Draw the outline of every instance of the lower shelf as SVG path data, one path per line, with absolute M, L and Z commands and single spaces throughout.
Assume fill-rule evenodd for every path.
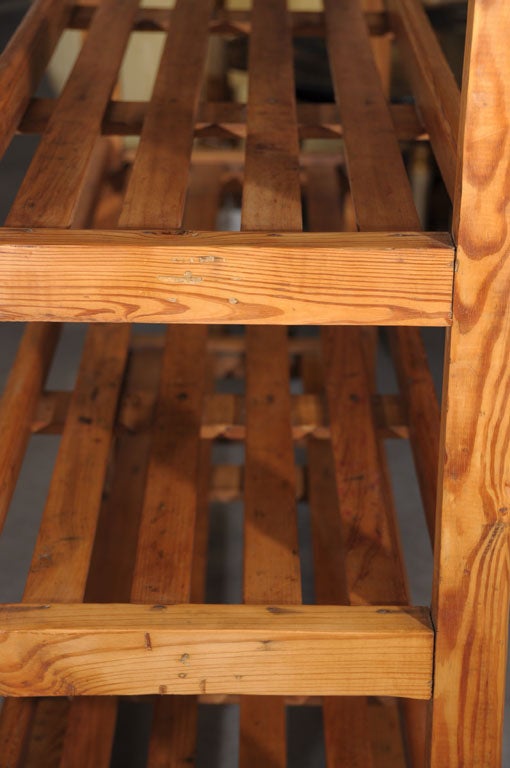
M 374 379 L 376 339 L 374 329 L 342 328 L 288 332 L 278 327 L 225 330 L 175 326 L 155 335 L 118 325 L 89 328 L 73 392 L 40 391 L 25 384 L 48 367 L 56 344 L 56 328 L 29 326 L 3 404 L 13 391 L 25 393 L 24 417 L 34 440 L 60 434 L 60 445 L 21 604 L 0 608 L 0 691 L 6 698 L 0 719 L 0 744 L 19 761 L 4 764 L 35 765 L 28 757 L 52 730 L 63 765 L 71 765 L 78 749 L 92 750 L 94 765 L 108 766 L 122 701 L 142 696 L 143 707 L 154 708 L 149 750 L 160 748 L 167 757 L 183 746 L 171 738 L 170 719 L 179 722 L 187 751 L 197 736 L 197 714 L 202 706 L 240 705 L 240 745 L 274 738 L 285 751 L 285 712 L 288 705 L 321 706 L 327 763 L 339 766 L 343 750 L 379 765 L 404 766 L 404 742 L 409 750 L 423 747 L 426 699 L 430 696 L 433 638 L 428 610 L 410 608 L 384 449 L 384 439 L 406 439 L 413 431 L 408 396 L 376 394 Z M 210 560 L 209 531 L 222 514 L 234 515 L 244 532 L 236 566 L 242 570 L 243 593 L 231 597 L 241 605 L 213 605 L 215 564 Z M 66 697 L 66 704 L 52 704 L 45 696 Z M 41 334 L 55 334 L 53 343 L 41 344 Z M 8 417 L 23 424 L 18 406 Z M 381 752 L 376 744 L 391 740 L 391 749 Z

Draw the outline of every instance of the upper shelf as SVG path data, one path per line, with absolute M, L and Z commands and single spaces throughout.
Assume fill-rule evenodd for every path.
M 418 0 L 389 0 L 387 13 L 364 13 L 359 0 L 324 0 L 324 13 L 288 12 L 285 0 L 254 0 L 251 12 L 217 11 L 214 0 L 178 0 L 172 10 L 138 9 L 138 0 L 114 0 L 76 5 L 60 0 L 36 0 L 0 59 L 0 151 L 4 151 L 16 132 L 41 133 L 40 141 L 0 236 L 2 319 L 27 320 L 292 323 L 351 323 L 443 325 L 450 324 L 454 252 L 449 236 L 422 235 L 399 143 L 428 136 L 447 188 L 453 195 L 459 115 L 459 91 Z M 224 173 L 235 168 L 242 191 L 242 229 L 262 234 L 249 238 L 235 234 L 215 239 L 208 235 L 185 240 L 186 264 L 182 261 L 182 236 L 168 235 L 182 227 L 191 167 L 205 159 L 193 140 L 203 136 L 235 140 L 237 149 L 226 151 L 221 142 L 205 157 Z M 266 238 L 267 233 L 300 232 L 307 220 L 307 183 L 324 161 L 345 167 L 359 232 L 335 236 L 293 235 L 276 242 Z M 151 230 L 151 234 L 54 232 L 61 229 L 84 230 L 90 226 L 90 203 L 109 160 L 105 135 L 139 135 L 118 224 L 119 230 Z M 248 104 L 203 101 L 210 34 L 248 36 Z M 112 101 L 112 95 L 132 30 L 167 32 L 150 102 Z M 324 36 L 337 104 L 296 103 L 293 37 Z M 389 40 L 396 34 L 414 93 L 416 107 L 389 104 L 372 49 L 370 35 Z M 62 32 L 68 27 L 87 30 L 78 58 L 58 99 L 34 99 L 34 93 Z M 303 147 L 303 139 L 342 137 L 327 157 Z

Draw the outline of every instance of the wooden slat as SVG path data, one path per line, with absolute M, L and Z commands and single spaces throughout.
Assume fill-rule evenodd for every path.
M 3 155 L 29 102 L 43 74 L 47 64 L 71 13 L 71 2 L 67 0 L 37 0 L 31 7 L 0 57 L 0 157 Z
M 130 605 L 46 605 L 3 606 L 0 610 L 1 642 L 1 694 L 65 695 L 70 693 L 92 695 L 161 693 L 165 685 L 167 693 L 257 693 L 285 695 L 393 695 L 429 698 L 431 690 L 430 680 L 434 636 L 427 609 L 403 607 L 209 605 L 140 606 Z
M 228 134 L 240 138 L 246 138 L 246 105 L 241 103 L 227 102 L 204 102 L 199 105 L 194 130 L 195 136 L 222 136 Z M 337 138 L 342 136 L 342 129 L 336 105 L 329 103 L 318 104 L 312 103 L 297 104 L 298 126 L 300 138 Z M 104 115 L 101 131 L 104 135 L 137 135 L 141 133 L 149 102 L 116 101 L 110 101 Z M 392 118 L 399 141 L 409 141 L 426 139 L 427 135 L 414 107 L 406 104 L 391 104 L 390 109 Z M 57 101 L 51 98 L 38 98 L 31 101 L 18 128 L 20 133 L 42 133 L 51 118 Z
M 371 52 L 369 40 L 358 3 L 354 0 L 340 4 L 327 0 L 325 4 L 330 58 L 336 97 L 340 106 L 350 187 L 358 225 L 361 230 L 392 230 L 397 221 L 402 230 L 417 231 L 420 227 L 407 176 L 391 121 L 387 103 Z M 337 375 L 346 377 L 344 395 L 334 392 L 333 377 L 329 383 L 330 398 L 343 397 L 349 426 L 337 427 L 338 435 L 332 438 L 341 472 L 338 477 L 341 505 L 346 492 L 347 527 L 353 538 L 353 585 L 350 591 L 369 601 L 385 599 L 394 602 L 408 601 L 407 591 L 384 455 L 374 433 L 373 423 L 366 406 L 370 384 L 359 349 L 361 341 L 358 331 L 339 329 L 327 335 L 326 343 L 336 358 L 336 363 L 330 360 L 330 377 L 338 364 Z M 425 758 L 425 710 L 411 702 L 404 702 L 408 748 L 415 768 L 423 767 Z M 364 553 L 369 554 L 371 545 L 376 548 L 372 567 L 363 571 Z M 362 433 L 365 440 L 363 462 L 358 442 Z M 349 390 L 353 397 L 351 408 L 347 411 Z M 355 504 L 362 511 L 355 514 L 349 506 Z M 352 482 L 348 478 L 363 475 L 363 479 Z M 348 371 L 356 375 L 348 382 Z M 379 547 L 385 539 L 388 549 Z M 349 446 L 343 441 L 351 434 Z M 362 530 L 366 523 L 368 532 Z
M 22 762 L 23 768 L 57 768 L 60 764 L 60 759 L 70 705 L 69 698 L 44 698 L 38 701 L 26 756 Z
M 17 218 L 9 223 L 23 227 L 28 217 L 32 226 L 59 227 L 72 218 L 77 199 L 95 143 L 100 133 L 103 114 L 116 81 L 118 71 L 127 41 L 138 0 L 103 0 L 94 16 L 90 29 L 72 72 L 68 79 L 18 193 L 16 204 Z
M 436 531 L 433 612 L 436 629 L 435 686 L 430 733 L 430 767 L 502 765 L 502 739 L 507 655 L 510 572 L 509 512 L 510 508 L 510 410 L 507 403 L 510 390 L 510 317 L 509 306 L 510 284 L 509 181 L 510 83 L 506 74 L 510 71 L 510 5 L 503 0 L 469 4 L 458 173 L 454 217 L 458 266 L 454 290 L 454 325 L 447 341 L 444 402 L 449 405 L 443 411 L 439 502 Z
M 180 227 L 188 179 L 189 159 L 191 154 L 194 125 L 205 63 L 208 35 L 208 24 L 213 6 L 213 0 L 178 0 L 172 15 L 172 23 L 169 29 L 149 107 L 144 124 L 132 174 L 127 188 L 121 226 L 136 226 L 135 221 L 145 221 L 144 226 Z
M 4 700 L 0 714 L 0 768 L 22 768 L 25 757 L 28 742 L 27 737 L 33 722 L 36 709 L 36 699 L 8 699 Z
M 418 110 L 429 134 L 432 147 L 446 186 L 452 200 L 454 196 L 458 139 L 460 119 L 460 96 L 459 89 L 422 5 L 418 0 L 389 0 L 388 5 L 391 26 L 395 31 L 399 45 L 411 82 Z
M 315 599 L 318 604 L 350 604 L 344 567 L 345 547 L 335 479 L 335 469 L 330 441 L 320 441 L 312 437 L 307 441 L 309 498 L 314 566 Z M 323 704 L 324 735 L 327 765 L 336 768 L 355 766 L 370 768 L 373 764 L 370 741 L 367 737 L 368 731 L 367 708 L 366 700 L 358 697 L 327 697 Z M 321 174 L 308 174 L 308 200 L 309 226 L 313 229 L 319 225 L 326 229 L 337 223 L 341 209 L 340 201 L 334 203 L 338 195 L 338 179 L 330 172 Z M 319 394 L 323 386 L 323 378 L 318 355 L 310 355 L 303 358 L 303 380 L 305 392 Z
M 198 701 L 196 696 L 183 696 L 179 697 L 165 696 L 156 705 L 149 748 L 148 765 L 152 768 L 167 768 L 185 766 L 193 762 L 196 748 L 198 717 Z M 211 441 L 205 440 L 199 443 L 197 475 L 195 479 L 196 489 L 195 522 L 194 539 L 189 580 L 189 598 L 191 602 L 205 603 L 209 519 L 209 500 L 211 472 Z M 218 210 L 219 198 L 220 169 L 213 167 L 191 168 L 189 187 L 184 215 L 184 225 L 188 227 L 202 227 L 213 228 Z M 204 389 L 210 384 L 207 364 L 202 372 Z M 195 336 L 202 339 L 202 329 L 197 329 Z
M 419 230 L 419 224 L 402 158 L 377 69 L 373 58 L 368 35 L 358 0 L 348 0 L 340 4 L 333 0 L 325 0 L 328 49 L 334 88 L 343 126 L 347 157 L 347 166 L 358 224 L 365 231 L 382 229 L 380 219 L 384 218 L 386 230 L 397 229 Z
M 5 320 L 131 321 L 305 324 L 316 323 L 448 325 L 451 321 L 451 286 L 453 275 L 453 252 L 449 236 L 437 234 L 387 233 L 264 234 L 252 233 L 198 233 L 171 234 L 147 232 L 60 232 L 53 230 L 25 232 L 5 228 L 0 234 L 0 317 Z
M 349 525 L 345 523 L 345 511 L 339 504 L 332 447 L 330 442 L 319 442 L 312 438 L 307 443 L 309 471 L 309 500 L 312 518 L 312 536 L 316 598 L 319 603 L 349 604 L 354 583 L 346 562 L 346 547 L 353 544 L 349 534 Z M 368 716 L 368 705 L 366 699 L 352 698 L 347 699 L 331 698 L 324 701 L 324 730 L 327 761 L 333 768 L 344 766 L 378 766 L 378 757 Z M 343 212 L 343 202 L 339 194 L 338 178 L 332 167 L 319 174 L 308 168 L 307 175 L 309 228 L 333 229 L 339 225 Z M 324 373 L 318 349 L 303 358 L 303 379 L 306 392 L 321 393 L 324 388 Z M 366 329 L 360 329 L 358 338 L 360 359 L 364 362 L 367 392 L 373 393 L 375 376 L 374 365 L 375 351 L 372 335 L 368 349 L 370 355 L 367 363 Z M 336 410 L 338 403 L 330 403 L 332 419 L 343 420 L 343 414 Z M 398 729 L 393 738 L 402 752 L 402 737 Z M 402 757 L 393 767 L 404 766 Z M 387 710 L 391 714 L 397 707 L 389 705 Z M 373 408 L 373 417 L 378 416 L 378 409 Z M 333 435 L 336 436 L 338 427 L 333 427 Z
M 63 746 L 60 763 L 61 768 L 97 768 L 110 765 L 117 708 L 117 703 L 115 699 L 110 697 L 93 697 L 86 696 L 73 700 L 69 715 L 66 735 Z
M 193 543 L 199 432 L 204 371 L 205 329 L 181 328 L 169 329 L 167 347 L 164 354 L 155 421 L 152 431 L 152 443 L 132 593 L 132 599 L 138 602 L 173 602 L 189 600 L 189 584 Z
M 328 442 L 320 442 L 312 438 L 307 443 L 309 474 L 309 498 L 312 517 L 312 539 L 314 554 L 315 591 L 317 604 L 349 604 L 345 575 L 341 564 L 344 547 L 338 503 L 331 446 Z M 327 764 L 333 767 L 363 766 L 371 768 L 372 762 L 370 742 L 368 738 L 366 700 L 352 697 L 342 698 L 334 697 L 325 699 L 323 706 L 324 730 Z
M 396 766 L 407 766 L 409 762 L 406 757 L 402 736 L 400 713 L 392 699 L 369 699 L 368 716 L 373 752 L 374 768 L 396 768 Z
M 0 531 L 4 524 L 22 463 L 30 434 L 30 422 L 45 381 L 53 356 L 59 336 L 60 329 L 58 325 L 48 328 L 40 324 L 35 324 L 28 327 L 23 336 L 0 403 L 0 433 L 2 437 L 0 444 Z
M 296 509 L 294 487 L 294 462 L 290 418 L 289 364 L 286 328 L 248 329 L 246 337 L 246 396 L 247 400 L 244 529 L 244 600 L 248 603 L 281 602 L 298 604 L 301 600 L 301 591 Z M 249 82 L 246 153 L 242 209 L 242 228 L 252 230 L 282 229 L 299 231 L 302 226 L 299 172 L 299 145 L 294 87 L 291 30 L 285 1 L 255 0 L 253 7 L 249 62 Z M 283 700 L 247 698 L 241 702 L 241 732 L 239 761 L 241 768 L 253 768 L 261 764 L 261 749 L 267 750 L 267 757 L 275 768 L 286 764 L 285 708 Z M 285 270 L 287 260 L 284 255 L 282 263 Z
M 439 463 L 440 410 L 428 362 L 426 351 L 418 328 L 389 329 L 392 354 L 406 411 L 405 418 L 408 422 L 411 442 L 424 509 L 431 541 L 434 542 L 435 522 L 437 495 L 437 470 Z
M 90 330 L 85 343 L 82 361 L 61 441 L 46 505 L 24 594 L 24 600 L 80 601 L 83 597 L 111 442 L 114 418 L 124 369 L 129 328 L 123 326 L 97 326 Z

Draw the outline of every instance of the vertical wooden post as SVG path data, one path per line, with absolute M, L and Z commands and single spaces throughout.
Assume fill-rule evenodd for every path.
M 437 632 L 433 705 L 430 710 L 430 768 L 501 766 L 501 761 L 510 574 L 509 524 L 510 520 L 510 82 L 510 6 L 506 0 L 472 0 L 469 10 L 454 221 L 458 249 L 453 308 L 453 325 L 447 342 L 434 586 L 433 616 Z

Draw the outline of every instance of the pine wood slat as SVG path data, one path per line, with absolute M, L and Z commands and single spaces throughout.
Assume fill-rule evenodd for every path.
M 0 610 L 1 642 L 1 694 L 67 695 L 71 692 L 88 695 L 161 693 L 166 685 L 166 692 L 191 693 L 257 693 L 285 695 L 362 695 L 367 693 L 429 698 L 433 638 L 428 609 L 404 607 L 205 605 L 142 606 L 132 605 L 55 604 L 50 606 L 3 606 Z
M 21 768 L 25 759 L 28 742 L 27 737 L 33 722 L 36 709 L 36 700 L 25 698 L 21 699 L 5 699 L 0 712 L 0 768 Z
M 336 96 L 341 108 L 349 182 L 358 225 L 361 230 L 392 230 L 396 223 L 404 230 L 417 231 L 420 227 L 409 184 L 380 81 L 377 74 L 359 5 L 353 0 L 340 4 L 327 0 L 325 4 L 330 59 Z M 373 427 L 366 405 L 369 389 L 358 348 L 361 342 L 357 330 L 339 329 L 326 334 L 326 343 L 336 357 L 336 363 L 330 361 L 330 375 L 336 369 L 340 377 L 342 368 L 357 374 L 356 380 L 345 380 L 347 397 L 350 384 L 361 383 L 361 391 L 351 388 L 353 399 L 349 414 L 353 421 L 351 429 L 332 437 L 337 459 L 343 473 L 338 477 L 341 507 L 348 503 L 348 528 L 361 544 L 359 566 L 363 565 L 363 551 L 369 552 L 371 539 L 379 542 L 387 537 L 389 551 L 393 550 L 394 565 L 378 547 L 382 560 L 375 559 L 375 566 L 367 571 L 359 570 L 360 575 L 373 574 L 375 592 L 371 594 L 369 578 L 366 583 L 368 600 L 408 601 L 407 591 L 383 453 L 374 435 Z M 415 768 L 423 767 L 425 758 L 425 712 L 423 707 L 412 702 L 403 702 L 408 748 Z M 355 434 L 357 429 L 356 412 L 363 421 L 366 441 L 364 469 L 360 469 L 361 453 L 356 460 L 356 442 L 345 443 L 346 434 Z M 364 543 L 362 530 L 363 520 L 354 509 L 361 505 L 375 525 Z M 351 482 L 347 478 L 362 475 L 369 481 L 357 490 L 359 481 Z M 334 393 L 332 377 L 329 386 L 330 397 L 341 398 L 341 386 Z M 386 523 L 381 535 L 376 522 L 380 514 Z M 386 579 L 382 598 L 380 592 L 384 572 Z M 357 582 L 353 590 L 358 591 L 364 584 Z M 435 467 L 429 467 L 429 475 L 435 471 Z
M 283 324 L 316 323 L 450 325 L 453 250 L 448 235 L 403 233 L 277 233 L 167 233 L 98 231 L 64 232 L 51 230 L 28 232 L 6 229 L 0 232 L 0 318 L 7 320 L 35 320 L 168 322 L 269 323 Z
M 83 597 L 109 454 L 114 420 L 126 358 L 127 340 L 130 330 L 125 326 L 95 326 L 89 331 L 58 454 L 24 595 L 24 600 L 80 601 Z
M 208 35 L 208 24 L 213 6 L 213 0 L 178 0 L 172 14 L 172 20 L 167 37 L 135 160 L 133 171 L 127 188 L 121 225 L 136 226 L 133 221 L 144 221 L 143 226 L 154 226 L 149 222 L 161 222 L 158 226 L 171 227 L 180 227 L 188 177 L 189 161 L 191 153 L 194 127 L 205 63 Z
M 60 329 L 58 325 L 48 328 L 40 324 L 33 324 L 28 327 L 23 336 L 0 403 L 0 433 L 2 437 L 0 444 L 0 530 L 3 528 L 23 459 L 30 434 L 30 422 L 46 378 L 59 337 Z
M 39 0 L 30 7 L 17 30 L 0 56 L 0 157 L 3 155 L 32 96 L 35 91 L 58 40 L 69 19 L 72 7 L 70 0 Z
M 60 758 L 70 704 L 69 698 L 43 698 L 38 701 L 26 755 L 22 761 L 23 768 L 57 768 L 60 763 Z
M 199 105 L 194 130 L 195 136 L 220 136 L 229 135 L 240 138 L 246 138 L 246 105 L 241 103 L 227 102 L 204 102 Z M 336 105 L 328 103 L 305 103 L 297 105 L 298 127 L 300 138 L 337 138 L 342 136 L 342 129 Z M 131 136 L 140 134 L 150 102 L 122 101 L 110 101 L 105 111 L 101 129 L 102 135 L 126 135 Z M 406 104 L 390 104 L 390 110 L 396 133 L 399 141 L 424 140 L 427 136 L 414 107 Z M 51 117 L 57 101 L 51 98 L 36 98 L 31 100 L 18 128 L 19 133 L 43 133 Z
M 311 438 L 307 441 L 308 463 L 309 500 L 312 518 L 312 540 L 314 556 L 315 595 L 318 604 L 349 604 L 345 574 L 341 565 L 344 551 L 344 546 L 336 486 L 331 444 Z M 367 737 L 368 730 L 366 703 L 364 699 L 349 697 L 325 698 L 323 705 L 324 733 L 327 764 L 338 768 L 352 766 L 371 768 L 372 758 L 370 741 Z M 305 386 L 310 387 L 310 378 L 305 369 Z
M 422 5 L 418 0 L 389 0 L 388 5 L 390 23 L 396 34 L 398 43 L 410 78 L 418 110 L 429 134 L 432 147 L 450 197 L 454 196 L 458 139 L 460 119 L 460 92 L 452 72 L 448 64 Z
M 169 498 L 174 497 L 173 505 L 167 512 L 169 520 L 180 517 L 188 540 L 175 536 L 175 527 L 163 544 L 158 540 L 158 556 L 163 552 L 173 568 L 177 576 L 165 586 L 165 592 L 158 599 L 171 602 L 183 600 L 204 601 L 207 547 L 210 458 L 210 444 L 200 442 L 200 427 L 204 393 L 208 383 L 206 352 L 207 329 L 201 328 L 179 328 L 179 342 L 168 332 L 165 356 L 173 361 L 171 371 L 172 382 L 166 382 L 166 390 L 175 391 L 178 403 L 185 397 L 193 404 L 178 405 L 172 417 L 168 410 L 166 427 L 176 433 L 166 443 L 169 449 L 166 460 L 172 473 Z M 196 696 L 179 697 L 165 696 L 156 702 L 148 755 L 147 768 L 164 768 L 189 764 L 195 751 L 198 711 Z M 186 226 L 214 226 L 219 200 L 219 171 L 214 168 L 192 169 L 184 222 Z M 141 574 L 136 573 L 132 589 L 137 590 L 136 577 L 151 579 L 155 563 L 143 566 Z M 165 381 L 162 375 L 160 397 L 165 403 Z M 143 554 L 143 542 L 138 550 Z M 164 427 L 163 419 L 159 426 Z M 144 600 L 149 596 L 143 593 Z
M 510 508 L 510 411 L 507 404 L 510 388 L 510 286 L 509 183 L 510 85 L 507 75 L 510 70 L 510 6 L 502 0 L 487 3 L 471 3 L 469 8 L 461 122 L 464 126 L 459 139 L 458 183 L 454 214 L 458 267 L 454 289 L 454 325 L 447 343 L 444 401 L 449 405 L 443 412 L 440 487 L 436 532 L 433 612 L 437 635 L 434 696 L 430 732 L 430 767 L 441 768 L 501 765 L 510 578 L 510 551 L 508 513 Z
M 17 197 L 18 225 L 23 226 L 28 217 L 32 226 L 57 227 L 72 217 L 77 195 L 84 178 L 95 143 L 100 133 L 103 114 L 116 81 L 118 71 L 130 31 L 138 0 L 103 0 L 95 14 L 88 34 L 72 72 L 68 79 L 25 177 Z
M 437 470 L 439 462 L 440 410 L 424 346 L 418 329 L 412 328 L 389 329 L 389 334 L 392 354 L 404 403 L 405 419 L 409 424 L 410 439 L 428 528 L 432 544 L 434 541 L 435 521 L 437 497 Z
M 206 330 L 188 327 L 169 329 L 163 361 L 155 420 L 152 430 L 152 441 L 132 592 L 134 602 L 174 602 L 189 600 L 189 583 L 193 542 L 200 421 L 205 359 L 204 351 Z
M 206 328 L 169 327 L 166 336 L 155 419 L 151 432 L 151 445 L 131 595 L 133 602 L 176 602 L 189 600 L 191 596 L 195 523 L 199 504 L 200 420 L 205 383 Z M 207 51 L 208 25 L 213 5 L 212 0 L 178 0 L 172 14 L 172 19 L 124 201 L 120 225 L 126 227 L 179 227 L 182 223 L 187 188 L 194 127 Z M 148 768 L 180 764 L 183 750 L 189 756 L 188 744 L 193 743 L 196 726 L 196 703 L 190 699 L 180 704 L 166 698 L 156 703 L 148 754 Z M 182 741 L 174 738 L 176 733 L 185 734 Z M 164 685 L 157 692 L 165 693 Z
M 360 446 L 345 463 L 362 461 L 363 447 L 367 430 L 374 433 L 368 436 L 369 468 L 377 473 L 379 463 L 383 484 L 387 482 L 381 457 L 376 454 L 374 424 L 378 411 L 369 405 L 374 403 L 374 360 L 376 351 L 371 339 L 368 358 L 364 335 L 365 329 L 340 329 L 343 337 L 357 345 L 354 365 L 363 379 L 362 392 L 366 399 L 363 417 L 358 420 L 355 413 L 345 414 L 348 404 L 332 395 L 334 377 L 343 373 L 347 381 L 349 374 L 342 365 L 334 371 L 323 369 L 318 351 L 303 358 L 303 378 L 306 392 L 323 392 L 325 372 L 331 423 L 330 437 L 336 442 L 342 429 L 342 448 L 335 442 L 336 454 L 334 458 L 331 443 L 311 439 L 307 442 L 309 459 L 309 495 L 312 517 L 312 541 L 314 549 L 314 569 L 317 600 L 324 603 L 342 603 L 359 602 L 360 598 L 369 601 L 378 599 L 377 591 L 371 596 L 370 584 L 387 577 L 387 564 L 377 560 L 378 547 L 384 554 L 394 523 L 391 519 L 391 497 L 385 492 L 388 520 L 380 520 L 381 509 L 367 503 L 360 492 L 359 504 L 353 499 L 352 509 L 348 499 L 338 497 L 337 478 L 339 450 L 349 453 L 351 442 L 359 440 Z M 324 702 L 324 725 L 327 759 L 330 766 L 379 766 L 377 746 L 369 719 L 367 700 L 352 698 L 347 700 L 335 698 Z M 332 176 L 331 170 L 319 174 L 307 170 L 309 228 L 333 229 L 340 224 L 343 202 L 339 194 L 338 177 Z M 363 549 L 352 520 L 364 517 L 371 555 L 362 558 L 363 565 L 353 566 L 353 558 Z M 393 737 L 394 768 L 404 765 L 402 736 L 398 728 Z M 398 562 L 399 553 L 398 540 L 389 546 L 389 557 Z M 363 490 L 371 484 L 360 475 L 352 482 Z M 358 579 L 363 572 L 367 577 L 365 588 L 359 588 Z M 385 709 L 390 719 L 396 708 L 394 703 Z M 398 579 L 399 565 L 389 565 Z M 357 467 L 349 466 L 345 469 L 355 476 Z M 343 493 L 345 487 L 340 480 L 339 489 Z M 345 354 L 351 355 L 350 346 Z M 379 535 L 386 541 L 378 541 Z
M 406 229 L 419 230 L 418 217 L 413 203 L 408 180 L 380 79 L 370 46 L 370 41 L 358 0 L 348 0 L 340 4 L 335 0 L 325 0 L 328 51 L 335 94 L 343 126 L 347 158 L 347 166 L 358 225 L 361 230 L 379 230 L 383 216 L 386 230 Z M 387 174 L 387 168 L 391 168 L 391 174 Z
M 248 603 L 263 603 L 271 601 L 296 604 L 301 602 L 300 566 L 299 562 L 293 446 L 291 434 L 289 364 L 286 328 L 248 328 L 246 335 L 246 440 L 244 526 L 244 600 Z M 299 172 L 299 145 L 294 87 L 291 29 L 286 4 L 283 0 L 254 0 L 248 68 L 249 74 L 246 151 L 242 209 L 242 229 L 267 230 L 275 227 L 286 230 L 301 230 L 302 224 Z M 286 762 L 286 725 L 284 701 L 278 698 L 245 698 L 240 704 L 240 768 L 254 768 L 262 763 L 283 767 Z
M 112 750 L 117 707 L 116 699 L 111 697 L 87 697 L 78 697 L 72 701 L 67 723 L 67 728 L 60 759 L 60 768 L 96 768 L 109 766 Z

